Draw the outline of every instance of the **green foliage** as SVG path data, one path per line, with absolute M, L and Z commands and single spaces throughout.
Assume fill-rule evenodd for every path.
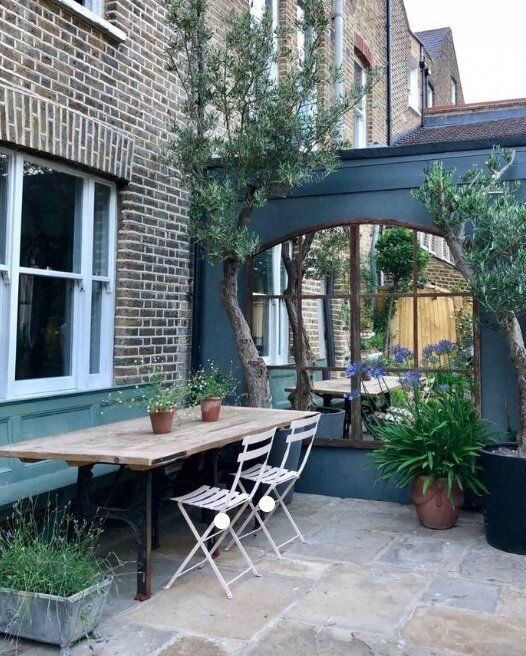
M 411 230 L 404 228 L 391 228 L 383 231 L 376 244 L 376 259 L 377 267 L 387 275 L 396 291 L 404 291 L 409 287 L 412 281 L 413 269 L 413 235 Z M 417 252 L 417 273 L 421 274 L 429 261 L 429 254 L 418 245 Z
M 470 395 L 455 386 L 446 393 L 433 395 L 424 401 L 417 394 L 413 400 L 406 400 L 405 408 L 410 412 L 398 414 L 396 422 L 387 422 L 381 425 L 371 426 L 371 430 L 382 446 L 370 455 L 379 470 L 381 479 L 385 481 L 393 479 L 398 487 L 408 487 L 417 476 L 425 476 L 424 491 L 441 478 L 445 479 L 450 501 L 455 484 L 463 490 L 468 489 L 476 493 L 485 492 L 484 487 L 478 478 L 478 449 L 490 441 L 490 435 L 487 424 L 479 418 Z
M 499 321 L 506 322 L 514 315 L 518 315 L 526 311 L 526 203 L 519 201 L 516 194 L 517 186 L 504 181 L 501 177 L 513 161 L 513 152 L 495 148 L 486 163 L 486 169 L 473 168 L 457 183 L 454 171 L 447 170 L 442 163 L 435 162 L 426 173 L 422 186 L 413 192 L 414 196 L 426 206 L 438 227 L 442 230 L 448 239 L 457 241 L 461 251 L 459 264 L 482 308 L 494 313 Z
M 226 374 L 220 371 L 214 364 L 210 364 L 208 369 L 201 368 L 192 374 L 187 382 L 188 400 L 191 404 L 196 404 L 206 399 L 218 397 L 222 399 L 236 390 L 238 382 L 232 374 Z
M 166 383 L 164 374 L 161 368 L 156 365 L 149 376 L 147 385 L 141 386 L 136 386 L 137 393 L 132 395 L 125 394 L 120 391 L 115 394 L 110 393 L 108 397 L 108 402 L 112 405 L 125 405 L 129 407 L 140 407 L 146 409 L 148 413 L 153 413 L 169 411 L 183 406 L 187 393 L 187 389 L 185 385 L 181 383 L 177 384 L 170 383 Z
M 191 230 L 211 261 L 233 260 L 240 263 L 257 249 L 258 239 L 250 227 L 253 209 L 264 206 L 270 196 L 282 195 L 333 170 L 337 162 L 337 150 L 341 147 L 340 126 L 343 115 L 357 103 L 368 89 L 354 89 L 340 98 L 333 98 L 333 94 L 317 94 L 341 77 L 341 71 L 333 71 L 325 59 L 327 35 L 331 21 L 324 0 L 304 0 L 304 21 L 298 27 L 306 32 L 305 51 L 299 66 L 297 53 L 289 45 L 295 39 L 295 29 L 273 28 L 270 11 L 260 20 L 254 18 L 248 10 L 229 12 L 224 36 L 218 40 L 204 18 L 209 3 L 205 0 L 165 0 L 170 36 L 168 47 L 169 69 L 178 75 L 185 93 L 182 109 L 185 121 L 175 120 L 173 126 L 173 139 L 166 157 L 179 168 L 191 193 Z M 280 72 L 277 80 L 273 71 L 280 61 Z
M 0 586 L 18 591 L 55 595 L 68 597 L 106 579 L 111 568 L 108 563 L 98 560 L 94 552 L 102 529 L 79 524 L 66 510 L 52 510 L 48 508 L 41 522 L 37 522 L 34 502 L 16 502 L 11 517 L 0 534 Z

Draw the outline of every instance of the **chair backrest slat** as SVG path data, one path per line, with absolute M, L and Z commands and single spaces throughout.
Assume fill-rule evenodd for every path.
M 290 433 L 286 438 L 286 442 L 287 446 L 284 454 L 280 468 L 281 470 L 288 469 L 286 466 L 292 443 L 309 440 L 308 444 L 297 470 L 298 476 L 302 473 L 311 451 L 314 438 L 316 434 L 321 414 L 317 413 L 310 417 L 293 421 L 290 426 Z

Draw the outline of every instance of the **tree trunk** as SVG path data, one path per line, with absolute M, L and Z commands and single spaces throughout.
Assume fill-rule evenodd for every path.
M 297 377 L 295 390 L 290 396 L 292 407 L 297 410 L 309 410 L 315 408 L 312 378 L 312 373 L 304 368 L 315 366 L 315 357 L 311 350 L 308 335 L 304 327 L 302 327 L 302 332 L 300 336 L 300 323 L 295 300 L 299 293 L 299 282 L 295 258 L 291 258 L 285 243 L 282 249 L 282 259 L 287 275 L 287 286 L 283 293 L 292 337 L 292 349 L 297 371 Z M 305 236 L 302 246 L 302 254 L 304 259 L 308 252 L 314 238 L 314 234 Z
M 519 424 L 517 430 L 517 434 L 518 452 L 521 457 L 526 457 L 526 349 L 522 332 L 517 316 L 513 316 L 504 321 L 504 329 L 509 348 L 511 359 L 515 369 L 518 393 Z
M 390 296 L 388 303 L 385 331 L 384 344 L 384 355 L 388 358 L 390 350 L 391 332 L 391 323 L 394 305 L 394 300 L 393 296 Z
M 267 408 L 271 407 L 271 403 L 268 370 L 265 363 L 259 354 L 253 340 L 250 327 L 239 305 L 238 292 L 238 280 L 241 263 L 233 258 L 228 258 L 223 263 L 223 279 L 221 283 L 220 293 L 222 302 L 231 326 L 235 341 L 238 356 L 243 368 L 246 381 L 248 401 L 248 406 Z

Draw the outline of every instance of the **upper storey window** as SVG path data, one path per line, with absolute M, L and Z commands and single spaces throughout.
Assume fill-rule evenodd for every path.
M 430 108 L 434 106 L 434 89 L 432 85 L 428 82 L 427 85 L 427 107 Z
M 274 34 L 274 47 L 276 51 L 277 49 L 276 30 L 278 25 L 278 0 L 251 0 L 249 5 L 251 16 L 257 20 L 262 20 L 265 15 L 266 14 L 270 15 L 272 22 L 272 27 Z M 273 61 L 271 68 L 272 79 L 276 80 L 278 76 L 278 67 L 277 62 Z
M 365 148 L 367 145 L 367 97 L 365 92 L 354 107 L 354 135 L 353 144 L 354 148 Z M 367 71 L 360 61 L 354 59 L 354 83 L 356 87 L 366 88 L 367 83 Z
M 104 0 L 75 0 L 76 3 L 95 13 L 100 16 L 102 16 L 104 8 Z
M 420 110 L 419 101 L 419 74 L 418 66 L 409 70 L 408 75 L 408 106 L 417 112 L 421 111 Z

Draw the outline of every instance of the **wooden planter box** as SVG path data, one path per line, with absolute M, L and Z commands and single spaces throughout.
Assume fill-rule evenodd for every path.
M 37 641 L 57 645 L 61 648 L 60 656 L 69 656 L 71 645 L 80 639 L 93 633 L 100 620 L 112 583 L 110 578 L 87 589 L 69 597 L 22 592 L 0 587 L 0 632 L 19 638 L 26 638 Z

